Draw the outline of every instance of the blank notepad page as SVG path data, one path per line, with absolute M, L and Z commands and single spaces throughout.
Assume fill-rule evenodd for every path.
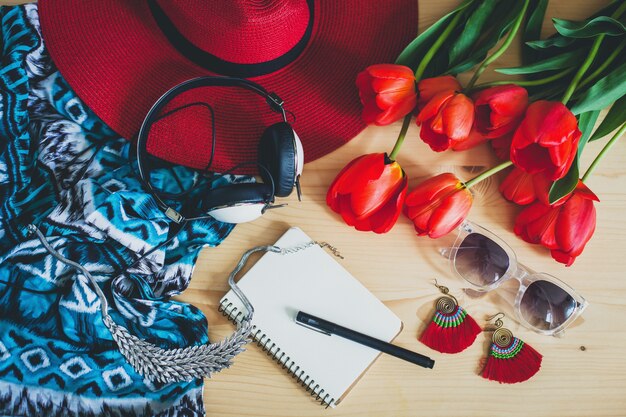
M 385 341 L 390 341 L 400 332 L 402 325 L 401 320 L 337 262 L 335 257 L 316 245 L 295 253 L 285 255 L 266 253 L 237 283 L 249 299 L 255 310 L 252 323 L 257 328 L 252 333 L 268 350 L 322 400 L 332 406 L 339 402 L 351 387 L 376 358 L 380 352 L 337 336 L 329 336 L 296 324 L 295 320 L 296 314 L 300 310 L 354 330 Z M 290 228 L 275 244 L 281 247 L 289 247 L 313 240 L 298 228 Z M 222 300 L 222 307 L 229 312 L 246 310 L 241 302 L 231 290 Z

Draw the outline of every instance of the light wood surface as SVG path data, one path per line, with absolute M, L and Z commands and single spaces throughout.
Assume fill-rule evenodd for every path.
M 344 224 L 325 204 L 326 189 L 337 173 L 349 160 L 364 153 L 390 151 L 400 128 L 400 123 L 385 127 L 370 127 L 347 145 L 319 160 L 306 165 L 302 181 L 304 198 L 301 204 L 291 197 L 287 208 L 273 211 L 254 223 L 238 226 L 219 247 L 205 250 L 200 256 L 190 288 L 179 298 L 199 306 L 207 315 L 212 341 L 232 333 L 233 326 L 217 312 L 218 301 L 227 290 L 226 277 L 246 248 L 275 241 L 290 225 L 297 225 L 315 239 L 328 241 L 340 249 L 346 259 L 340 262 L 402 319 L 405 328 L 396 340 L 399 345 L 428 355 L 436 360 L 435 369 L 427 370 L 383 354 L 340 405 L 335 410 L 326 410 L 315 403 L 293 379 L 254 344 L 237 357 L 232 368 L 206 380 L 205 403 L 208 416 L 586 416 L 626 416 L 626 278 L 624 274 L 626 267 L 626 195 L 623 185 L 626 181 L 626 142 L 618 143 L 587 184 L 599 195 L 597 230 L 582 256 L 569 269 L 553 261 L 546 250 L 523 242 L 511 232 L 517 208 L 504 200 L 497 191 L 498 178 L 481 183 L 469 218 L 495 232 L 511 245 L 523 263 L 564 280 L 587 298 L 591 305 L 563 338 L 541 336 L 507 319 L 506 323 L 513 332 L 544 355 L 542 370 L 532 379 L 522 384 L 508 386 L 485 380 L 478 375 L 481 360 L 486 354 L 490 334 L 480 335 L 472 347 L 457 355 L 445 355 L 428 349 L 415 338 L 430 319 L 437 290 L 430 282 L 435 277 L 448 286 L 477 321 L 506 308 L 505 291 L 497 291 L 477 300 L 461 293 L 463 282 L 452 275 L 447 260 L 436 253 L 442 242 L 416 236 L 409 221 L 402 217 L 387 235 L 358 232 Z M 465 178 L 497 161 L 486 146 L 461 153 L 434 153 L 418 139 L 418 128 L 413 125 L 398 159 L 409 176 L 411 188 L 427 176 L 450 170 Z M 564 18 L 582 18 L 608 2 L 551 0 L 548 15 Z M 450 0 L 422 0 L 420 4 L 420 31 L 458 3 Z M 593 143 L 583 157 L 583 167 L 587 166 L 602 144 Z M 516 49 L 502 57 L 501 67 L 518 63 Z M 550 30 L 548 18 L 543 32 Z M 490 71 L 483 78 L 494 79 Z
M 417 341 L 416 336 L 429 321 L 438 292 L 431 282 L 433 278 L 448 286 L 464 307 L 483 325 L 484 316 L 507 310 L 506 291 L 496 291 L 482 298 L 472 298 L 462 292 L 463 282 L 452 275 L 447 260 L 437 253 L 443 242 L 416 236 L 409 221 L 402 216 L 390 233 L 383 235 L 358 232 L 346 226 L 325 204 L 326 189 L 337 173 L 349 160 L 364 153 L 390 151 L 400 128 L 400 123 L 385 127 L 370 127 L 347 145 L 319 160 L 306 165 L 302 181 L 304 200 L 298 203 L 295 198 L 286 199 L 288 207 L 270 212 L 257 222 L 238 226 L 219 247 L 204 250 L 199 258 L 191 285 L 179 299 L 197 305 L 207 316 L 212 341 L 219 340 L 233 331 L 233 325 L 217 312 L 218 301 L 227 290 L 227 276 L 244 250 L 255 245 L 272 243 L 290 226 L 298 226 L 315 239 L 327 241 L 338 247 L 345 257 L 342 264 L 403 320 L 405 328 L 396 340 L 399 345 L 428 355 L 436 360 L 435 369 L 426 370 L 386 355 L 380 357 L 337 409 L 326 410 L 315 403 L 301 387 L 255 345 L 236 358 L 234 366 L 205 381 L 205 405 L 208 416 L 551 416 L 626 416 L 626 276 L 626 217 L 626 192 L 626 142 L 618 143 L 587 184 L 599 196 L 597 230 L 582 256 L 569 269 L 553 261 L 545 249 L 524 243 L 512 233 L 514 218 L 519 209 L 502 198 L 497 191 L 498 178 L 492 178 L 476 186 L 477 196 L 469 218 L 498 234 L 513 248 L 522 263 L 560 278 L 580 292 L 591 303 L 585 313 L 562 338 L 541 336 L 506 318 L 506 326 L 544 355 L 542 370 L 526 383 L 509 386 L 487 381 L 478 375 L 481 359 L 485 357 L 490 334 L 480 335 L 472 347 L 460 354 L 446 355 L 432 351 Z M 487 146 L 460 153 L 434 153 L 418 139 L 418 128 L 413 124 L 398 159 L 409 176 L 411 188 L 428 176 L 447 171 L 453 172 L 465 179 L 497 162 Z M 581 18 L 604 6 L 609 1 L 551 0 L 547 17 Z M 421 0 L 420 5 L 420 31 L 458 4 L 456 0 Z M 518 49 L 513 48 L 499 61 L 498 66 L 511 66 L 518 62 Z M 585 168 L 603 144 L 599 142 L 589 145 L 581 160 Z M 545 19 L 544 34 L 551 33 L 549 19 Z M 488 70 L 481 80 L 498 78 Z

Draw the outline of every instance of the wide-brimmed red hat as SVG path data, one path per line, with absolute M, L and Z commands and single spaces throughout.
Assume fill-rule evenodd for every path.
M 337 148 L 358 134 L 365 126 L 360 117 L 361 108 L 355 83 L 356 75 L 370 64 L 392 62 L 402 49 L 417 34 L 417 0 L 234 0 L 41 0 L 39 4 L 41 26 L 47 47 L 60 72 L 82 100 L 107 124 L 122 137 L 134 139 L 151 105 L 168 89 L 185 80 L 206 75 L 227 75 L 250 79 L 279 95 L 285 102 L 285 109 L 296 115 L 293 126 L 303 142 L 306 162 L 316 159 Z M 186 92 L 169 104 L 169 110 L 192 102 L 207 102 L 214 108 L 217 143 L 212 170 L 226 170 L 241 162 L 256 160 L 258 141 L 264 128 L 281 120 L 258 95 L 242 89 L 222 87 L 207 87 Z M 210 157 L 211 117 L 205 106 L 192 106 L 175 112 L 154 125 L 147 144 L 149 153 L 169 161 L 197 168 L 205 167 Z

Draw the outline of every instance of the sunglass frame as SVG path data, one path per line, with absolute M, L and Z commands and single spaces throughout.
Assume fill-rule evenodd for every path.
M 564 282 L 549 274 L 536 272 L 518 262 L 516 254 L 509 245 L 496 235 L 484 227 L 467 220 L 458 227 L 459 232 L 452 246 L 448 252 L 448 256 L 452 271 L 470 285 L 472 290 L 482 292 L 489 292 L 499 287 L 505 282 L 511 279 L 515 279 L 520 283 L 514 302 L 514 310 L 517 320 L 526 327 L 540 334 L 551 336 L 561 336 L 568 327 L 581 315 L 588 305 L 586 299 Z M 472 282 L 459 271 L 456 266 L 456 257 L 463 240 L 472 233 L 477 233 L 490 239 L 499 246 L 507 255 L 509 259 L 509 265 L 505 273 L 498 279 L 490 284 L 482 286 Z M 549 329 L 542 329 L 533 325 L 524 318 L 521 311 L 521 301 L 526 291 L 531 284 L 537 281 L 547 281 L 557 286 L 571 296 L 576 303 L 576 307 L 570 316 L 559 326 Z

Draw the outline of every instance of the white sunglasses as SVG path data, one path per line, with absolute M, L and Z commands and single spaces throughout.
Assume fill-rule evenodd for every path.
M 519 263 L 513 250 L 500 238 L 486 229 L 466 220 L 459 228 L 459 233 L 452 247 L 446 251 L 453 271 L 470 284 L 472 290 L 483 292 L 493 291 L 511 278 L 520 282 L 514 302 L 514 310 L 520 323 L 540 334 L 558 336 L 582 314 L 588 303 L 582 296 L 564 282 L 548 274 L 535 272 Z

